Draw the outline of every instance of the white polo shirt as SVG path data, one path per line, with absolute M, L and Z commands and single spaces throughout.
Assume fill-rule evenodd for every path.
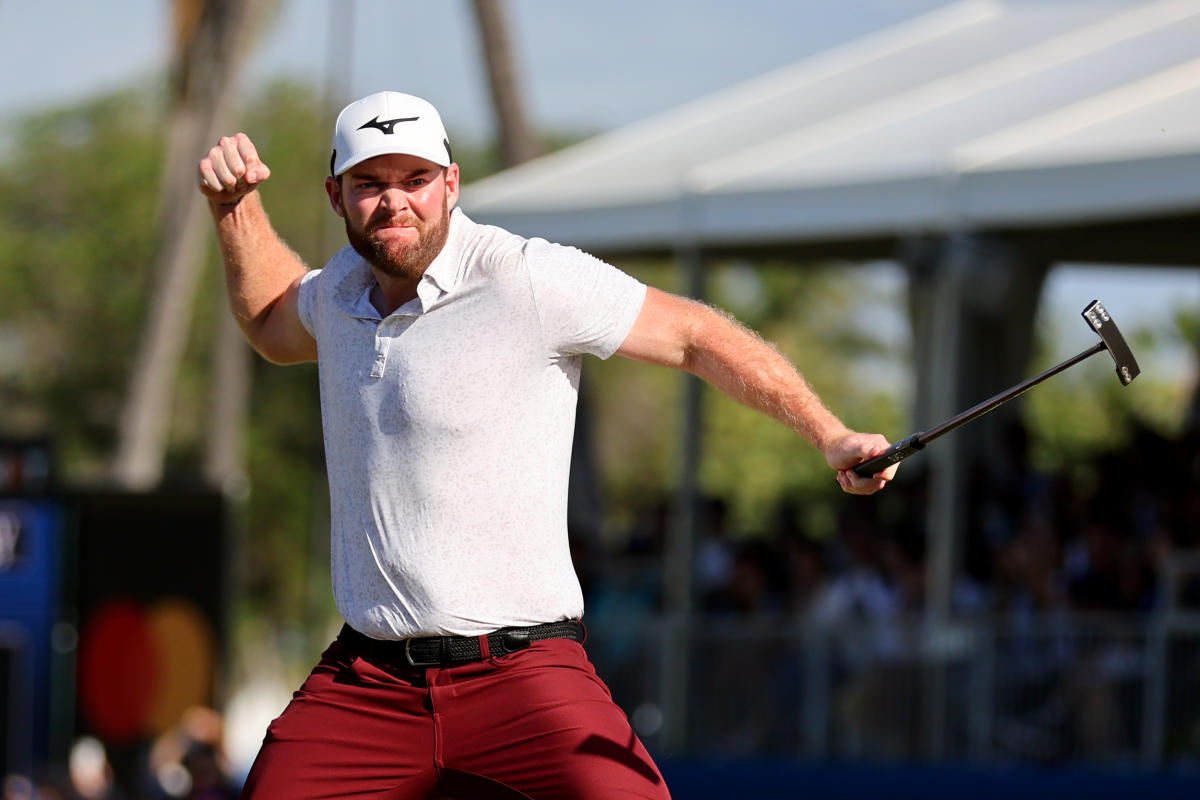
M 641 309 L 646 286 L 617 269 L 580 251 L 477 224 L 455 209 L 446 245 L 418 283 L 418 297 L 383 319 L 368 298 L 375 281 L 367 265 L 349 245 L 303 279 L 299 299 L 301 321 L 317 342 L 323 425 L 332 507 L 332 580 L 337 607 L 349 624 L 368 636 L 385 639 L 438 634 L 476 635 L 506 626 L 522 626 L 581 616 L 583 596 L 571 562 L 567 533 L 567 488 L 581 358 L 586 352 L 606 359 L 620 347 Z

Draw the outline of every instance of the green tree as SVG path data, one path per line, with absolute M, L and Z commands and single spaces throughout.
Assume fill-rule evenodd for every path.
M 0 163 L 0 193 L 6 213 L 0 219 L 0 341 L 5 342 L 0 389 L 4 434 L 13 435 L 50 434 L 56 445 L 63 479 L 74 486 L 102 483 L 115 445 L 117 420 L 150 295 L 151 268 L 159 243 L 156 214 L 163 161 L 165 114 L 155 95 L 128 90 L 66 108 L 33 114 L 12 124 L 10 143 Z M 301 546 L 319 526 L 326 501 L 315 373 L 311 367 L 284 369 L 258 362 L 247 455 L 254 478 L 243 517 L 248 530 L 243 561 L 247 606 L 299 623 L 308 611 L 309 547 Z M 266 143 L 276 177 L 264 192 L 279 212 L 280 227 L 312 263 L 321 263 L 313 234 L 324 202 L 320 184 L 325 171 L 324 118 L 309 91 L 278 85 L 251 102 L 249 132 Z M 215 249 L 210 246 L 197 309 L 179 368 L 179 389 L 174 396 L 167 462 L 167 483 L 199 482 L 205 441 L 211 352 L 218 314 L 225 313 Z
M 157 236 L 154 225 L 162 150 L 162 116 L 155 104 L 136 92 L 122 92 L 77 106 L 34 114 L 13 126 L 11 143 L 0 167 L 0 193 L 6 213 L 0 218 L 0 322 L 18 354 L 8 366 L 2 391 L 5 429 L 19 433 L 52 431 L 69 478 L 86 481 L 98 479 L 114 445 L 114 422 L 124 391 L 130 354 L 135 348 Z
M 875 288 L 861 273 L 820 265 L 771 262 L 763 264 L 714 264 L 709 277 L 711 303 L 729 311 L 774 344 L 793 361 L 826 402 L 849 426 L 889 432 L 903 427 L 902 399 L 882 388 L 878 380 L 859 381 L 856 366 L 868 358 L 903 365 L 907 353 L 865 334 L 855 311 L 867 303 L 898 303 Z M 704 424 L 700 478 L 702 492 L 727 500 L 737 529 L 752 533 L 766 532 L 780 501 L 799 496 L 815 521 L 830 518 L 829 507 L 841 493 L 819 453 L 786 427 L 707 388 L 704 397 Z M 679 374 L 617 359 L 600 364 L 589 362 L 584 378 L 597 395 L 597 440 L 606 479 L 612 526 L 617 532 L 633 524 L 638 510 L 670 496 L 679 477 L 682 382 Z M 630 262 L 622 266 L 647 283 L 669 291 L 680 291 L 678 275 L 670 264 Z
M 1169 439 L 1182 434 L 1195 387 L 1180 379 L 1179 373 L 1163 368 L 1162 354 L 1183 352 L 1195 364 L 1197 316 L 1194 310 L 1180 309 L 1163 314 L 1157 323 L 1132 328 L 1124 333 L 1143 370 L 1140 376 L 1128 386 L 1122 386 L 1112 373 L 1112 362 L 1103 354 L 1054 377 L 1023 398 L 1022 415 L 1032 434 L 1033 457 L 1038 467 L 1047 471 L 1074 473 L 1088 470 L 1095 456 L 1127 447 L 1137 427 L 1143 427 Z M 1054 323 L 1037 332 L 1036 362 L 1031 371 L 1048 368 L 1065 357 L 1055 346 L 1064 339 L 1064 323 Z

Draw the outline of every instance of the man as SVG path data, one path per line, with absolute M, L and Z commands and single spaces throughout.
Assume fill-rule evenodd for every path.
M 336 603 L 347 624 L 281 717 L 271 724 L 243 796 L 286 800 L 325 797 L 423 798 L 435 793 L 542 798 L 669 797 L 660 774 L 582 651 L 582 594 L 571 564 L 566 531 L 567 479 L 581 354 L 613 355 L 690 370 L 730 396 L 791 426 L 821 451 L 847 493 L 868 494 L 883 488 L 896 469 L 862 480 L 849 468 L 888 447 L 884 437 L 851 432 L 829 412 L 783 356 L 730 318 L 700 304 L 655 290 L 580 251 L 477 224 L 456 209 L 461 180 L 440 117 L 431 104 L 409 95 L 383 91 L 346 106 L 337 119 L 326 191 L 350 241 L 322 270 L 309 271 L 272 230 L 256 189 L 270 174 L 245 134 L 222 139 L 199 164 L 200 189 L 210 200 L 225 265 L 231 307 L 251 344 L 278 364 L 317 360 L 332 507 L 332 573 Z

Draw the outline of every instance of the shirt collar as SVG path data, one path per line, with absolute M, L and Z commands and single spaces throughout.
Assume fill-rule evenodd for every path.
M 431 305 L 456 287 L 461 279 L 459 267 L 461 262 L 459 256 L 465 225 L 465 215 L 456 208 L 451 211 L 448 225 L 449 230 L 444 246 L 427 268 L 417 288 L 418 297 L 421 301 L 423 311 L 428 311 Z

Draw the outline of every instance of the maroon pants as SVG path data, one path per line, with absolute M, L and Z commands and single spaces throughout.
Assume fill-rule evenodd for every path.
M 517 798 L 586 800 L 590 798 L 670 798 L 663 778 L 578 643 L 563 638 L 539 641 L 516 653 L 451 667 L 418 667 L 357 653 L 352 641 L 340 636 L 328 649 L 281 716 L 272 722 L 241 796 L 261 800 L 310 800 L 340 798 L 403 800 L 422 798 Z

